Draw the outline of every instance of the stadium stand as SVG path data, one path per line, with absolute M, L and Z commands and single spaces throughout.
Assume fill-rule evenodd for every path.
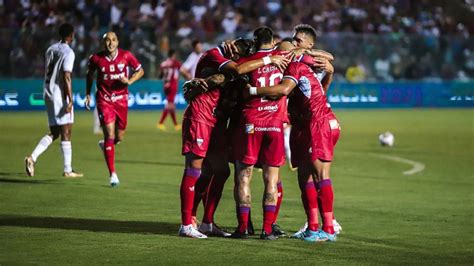
M 164 57 L 170 46 L 177 49 L 182 60 L 191 49 L 191 41 L 196 38 L 202 40 L 205 48 L 210 48 L 225 39 L 246 36 L 255 28 L 262 25 L 270 25 L 281 37 L 289 37 L 293 26 L 300 23 L 312 24 L 319 33 L 318 47 L 331 51 L 335 56 L 336 80 L 365 81 L 418 80 L 465 80 L 474 78 L 474 42 L 471 36 L 474 31 L 474 23 L 470 18 L 474 10 L 474 2 L 467 0 L 463 1 L 367 0 L 231 0 L 225 1 L 209 0 L 179 1 L 153 0 L 76 0 L 45 1 L 23 0 L 19 1 L 3 0 L 0 4 L 0 77 L 41 77 L 43 73 L 43 52 L 55 40 L 56 26 L 63 22 L 70 22 L 76 27 L 76 41 L 72 44 L 76 54 L 75 76 L 84 77 L 88 56 L 99 49 L 101 35 L 109 29 L 118 32 L 121 46 L 132 51 L 144 65 L 147 78 L 157 78 L 157 66 Z M 354 78 L 353 73 L 363 73 Z

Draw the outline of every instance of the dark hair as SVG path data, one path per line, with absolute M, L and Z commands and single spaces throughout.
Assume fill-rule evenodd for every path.
M 293 38 L 289 37 L 285 37 L 287 38 L 282 39 L 281 42 L 292 42 L 293 40 Z
M 254 44 L 252 40 L 239 38 L 234 43 L 234 45 L 238 48 L 239 52 L 239 55 L 243 57 L 246 57 L 252 54 Z
M 192 48 L 194 49 L 197 45 L 198 44 L 201 42 L 197 39 L 196 39 L 192 41 Z
M 304 33 L 312 37 L 313 41 L 315 41 L 317 36 L 316 31 L 311 25 L 305 24 L 300 24 L 294 27 L 295 34 L 296 33 L 300 33 L 298 32 Z
M 168 57 L 172 57 L 176 52 L 174 49 L 170 49 L 168 52 Z
M 65 24 L 60 25 L 59 30 L 59 34 L 62 40 L 69 36 L 74 32 L 74 28 L 71 24 L 67 23 L 63 23 Z
M 264 26 L 263 26 L 256 29 L 253 34 L 255 45 L 258 49 L 259 48 L 264 44 L 270 44 L 273 40 L 273 32 L 271 28 Z

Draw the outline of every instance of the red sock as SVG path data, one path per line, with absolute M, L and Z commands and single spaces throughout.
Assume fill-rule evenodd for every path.
M 319 195 L 321 202 L 321 209 L 323 221 L 323 231 L 328 232 L 326 233 L 334 234 L 333 219 L 334 215 L 333 214 L 334 194 L 331 179 L 326 179 L 318 183 L 319 191 Z
M 114 148 L 114 139 L 105 139 L 104 142 L 104 154 L 109 173 L 111 176 L 112 172 L 115 172 L 115 166 L 114 161 L 115 157 Z
M 168 109 L 164 109 L 160 120 L 159 123 L 162 124 L 167 116 L 168 114 Z
M 278 196 L 277 201 L 275 214 L 273 223 L 276 223 L 281 205 L 283 197 L 283 190 L 281 181 L 277 183 Z
M 228 175 L 214 175 L 210 183 L 208 191 L 203 220 L 204 223 L 214 223 L 214 220 L 213 220 L 216 209 L 221 198 L 223 189 L 226 181 L 228 177 Z
M 244 206 L 242 207 L 237 207 L 237 211 L 238 221 L 239 223 L 238 230 L 242 233 L 248 230 L 248 224 L 250 209 L 250 207 L 246 207 Z
M 272 231 L 272 226 L 274 219 L 276 210 L 276 206 L 274 205 L 264 205 L 263 212 L 264 210 L 263 232 L 264 231 L 268 234 L 270 234 Z
M 201 170 L 193 168 L 186 168 L 184 172 L 180 188 L 181 204 L 182 225 L 188 225 L 192 224 L 192 211 L 195 191 L 195 185 L 200 175 Z
M 314 182 L 310 182 L 306 183 L 304 190 L 300 191 L 302 192 L 302 197 L 306 201 L 305 210 L 307 217 L 308 225 L 308 229 L 313 231 L 317 231 L 319 228 L 318 215 L 319 215 L 318 211 L 317 192 Z
M 174 110 L 169 110 L 169 112 L 171 116 L 173 123 L 176 127 L 177 123 L 176 116 L 175 111 L 175 110 L 173 109 Z

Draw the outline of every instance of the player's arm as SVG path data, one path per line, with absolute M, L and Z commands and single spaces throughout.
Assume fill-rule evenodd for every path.
M 272 86 L 262 87 L 256 88 L 258 87 L 250 87 L 248 91 L 250 95 L 254 95 L 272 97 L 280 97 L 289 95 L 294 88 L 295 88 L 297 84 L 293 79 L 289 78 L 285 78 L 280 84 Z
M 333 61 L 334 60 L 334 56 L 330 53 L 326 51 L 318 49 L 306 49 L 305 52 L 305 54 L 307 54 L 313 57 L 318 58 L 323 58 L 329 60 L 329 61 Z
M 225 76 L 226 75 L 220 74 L 214 74 L 204 79 L 198 78 L 193 79 L 185 82 L 183 86 L 183 94 L 186 101 L 189 102 L 193 100 L 196 96 L 211 89 L 219 87 L 223 87 L 226 81 L 228 81 Z
M 94 64 L 92 61 L 92 56 L 89 60 L 86 76 L 86 91 L 85 108 L 88 110 L 90 110 L 91 92 L 93 82 L 94 78 L 94 74 L 96 69 Z
M 329 87 L 332 82 L 333 78 L 334 69 L 333 65 L 329 62 L 329 60 L 322 58 L 314 58 L 315 63 L 313 67 L 326 72 L 326 74 L 322 80 L 321 83 L 323 87 L 324 92 L 326 93 Z
M 274 55 L 272 56 L 267 56 L 261 59 L 258 59 L 245 62 L 241 64 L 237 64 L 235 61 L 230 61 L 226 64 L 220 69 L 221 72 L 228 73 L 234 76 L 234 77 L 245 74 L 264 66 L 270 64 L 274 65 L 281 70 L 284 70 L 287 66 L 291 60 L 284 56 L 278 55 Z
M 124 77 L 121 78 L 121 81 L 126 84 L 128 85 L 132 85 L 135 82 L 143 77 L 144 73 L 143 67 L 142 69 L 141 67 L 138 71 L 134 72 L 130 78 Z
M 64 91 L 66 99 L 68 103 L 66 110 L 66 114 L 67 113 L 71 112 L 73 106 L 72 89 L 72 73 L 68 71 L 65 71 L 63 77 L 65 86 L 64 87 Z
M 191 75 L 189 71 L 190 70 L 185 69 L 187 68 L 181 67 L 180 69 L 180 73 L 186 80 L 190 80 L 192 76 Z

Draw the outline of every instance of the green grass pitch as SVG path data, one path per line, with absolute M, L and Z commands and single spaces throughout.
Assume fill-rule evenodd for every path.
M 121 182 L 120 187 L 112 189 L 108 185 L 108 175 L 105 163 L 97 145 L 100 136 L 92 135 L 92 113 L 77 112 L 73 133 L 73 167 L 86 175 L 80 179 L 66 179 L 62 177 L 62 157 L 58 143 L 54 143 L 38 160 L 35 177 L 27 177 L 24 172 L 23 159 L 47 131 L 46 112 L 0 112 L 0 265 L 23 264 L 214 264 L 366 264 L 474 264 L 474 109 L 411 109 L 407 110 L 335 110 L 342 126 L 342 135 L 337 147 L 332 172 L 336 198 L 335 214 L 344 229 L 337 242 L 313 244 L 287 238 L 272 242 L 257 239 L 239 240 L 212 238 L 205 240 L 188 239 L 177 236 L 180 215 L 179 187 L 183 169 L 183 159 L 180 153 L 180 133 L 173 131 L 168 119 L 168 132 L 159 132 L 154 128 L 160 112 L 130 112 L 129 127 L 125 139 L 116 149 L 116 165 Z M 295 232 L 305 220 L 295 173 L 283 166 L 284 199 L 278 223 L 289 232 Z M 229 231 L 236 225 L 232 192 L 232 176 L 227 183 L 215 220 Z M 262 215 L 261 207 L 262 183 L 261 174 L 256 172 L 253 179 L 253 221 L 260 230 Z M 378 134 L 388 129 L 394 133 L 396 141 L 394 148 L 383 148 L 378 143 Z M 423 171 L 410 175 L 404 175 L 412 166 L 392 158 L 400 158 L 422 163 L 425 167 Z

